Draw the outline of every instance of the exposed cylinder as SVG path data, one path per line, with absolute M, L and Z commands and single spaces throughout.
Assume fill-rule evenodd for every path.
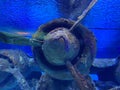
M 45 37 L 45 41 L 43 45 L 42 44 L 42 49 L 46 58 L 47 59 L 49 63 L 57 65 L 65 65 L 65 60 L 69 60 L 71 61 L 78 55 L 80 47 L 79 41 L 73 34 L 68 31 L 68 29 L 64 28 L 55 28 L 57 29 L 53 30 L 46 35 Z

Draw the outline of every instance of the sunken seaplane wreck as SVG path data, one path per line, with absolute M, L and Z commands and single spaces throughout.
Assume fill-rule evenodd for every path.
M 0 41 L 6 43 L 10 44 L 25 45 L 30 45 L 34 54 L 34 57 L 41 70 L 46 73 L 40 77 L 40 81 L 37 84 L 37 88 L 36 86 L 35 90 L 96 90 L 94 84 L 89 75 L 90 71 L 96 52 L 96 40 L 92 32 L 79 23 L 80 21 L 85 15 L 91 7 L 95 4 L 96 0 L 93 0 L 89 5 L 87 9 L 79 16 L 77 21 L 75 21 L 63 18 L 57 19 L 40 26 L 36 33 L 31 37 L 33 38 L 28 38 L 21 36 L 8 33 L 4 32 L 0 32 Z M 30 90 L 32 89 L 25 80 L 25 79 L 22 75 L 17 68 L 10 64 L 6 61 L 2 59 L 0 59 L 1 62 L 4 62 L 0 64 L 1 65 L 0 70 L 8 72 L 13 74 L 17 79 L 20 84 L 22 90 Z M 22 79 L 20 81 L 19 77 L 20 78 Z M 59 86 L 60 88 L 57 87 Z
M 3 32 L 0 32 L 0 40 L 3 42 L 11 44 L 31 45 L 32 47 L 35 58 L 42 70 L 47 73 L 50 77 L 61 80 L 71 80 L 74 78 L 78 84 L 79 88 L 81 88 L 81 90 L 91 90 L 89 89 L 93 90 L 94 86 L 92 84 L 88 74 L 89 74 L 89 70 L 91 66 L 95 56 L 96 50 L 96 40 L 92 32 L 91 32 L 83 26 L 80 24 L 74 25 L 76 24 L 74 21 L 66 19 L 61 18 L 40 26 L 39 30 L 35 33 L 31 39 L 26 38 L 21 36 L 14 35 Z M 45 89 L 41 89 L 39 90 L 43 90 Z M 71 28 L 72 26 L 72 30 Z

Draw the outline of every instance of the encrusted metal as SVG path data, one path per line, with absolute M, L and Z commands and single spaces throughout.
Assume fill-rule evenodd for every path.
M 75 22 L 71 20 L 60 18 L 62 19 L 57 19 L 44 25 L 40 26 L 39 30 L 33 35 L 33 39 L 45 41 L 42 46 L 44 48 L 40 49 L 42 48 L 38 46 L 33 47 L 33 51 L 35 56 L 35 58 L 41 68 L 41 69 L 54 78 L 64 80 L 71 80 L 72 78 L 71 74 L 67 69 L 63 62 L 70 59 L 71 63 L 76 67 L 77 67 L 79 71 L 83 74 L 87 74 L 89 73 L 89 69 L 92 64 L 96 51 L 96 40 L 92 32 L 80 24 L 78 24 L 70 33 L 68 29 L 70 29 Z M 63 45 L 58 45 L 56 49 L 56 47 L 54 47 L 54 43 L 57 38 L 57 43 L 61 44 Z M 52 51 L 56 51 L 53 55 Z M 73 56 L 70 55 L 72 55 L 71 53 L 73 50 Z M 56 58 L 59 58 L 56 63 Z M 61 35 L 61 32 L 65 32 L 63 33 Z M 57 51 L 58 52 L 60 53 L 58 55 Z M 73 36 L 74 38 L 74 39 L 72 38 Z M 59 51 L 60 50 L 61 48 L 61 51 Z M 65 56 L 62 55 L 67 55 Z M 51 42 L 51 46 L 50 44 Z M 53 44 L 53 48 L 52 46 Z M 58 51 L 56 50 L 58 49 Z M 63 29 L 60 29 L 61 28 Z M 78 48 L 75 48 L 76 47 Z M 62 56 L 64 57 L 61 57 Z

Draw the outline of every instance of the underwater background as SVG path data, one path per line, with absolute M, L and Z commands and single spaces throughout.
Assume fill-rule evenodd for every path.
M 77 9 L 79 9 L 79 5 L 80 4 L 76 5 L 77 4 L 79 0 L 74 0 L 76 1 L 75 5 L 71 8 L 68 1 L 66 0 L 0 0 L 0 31 L 10 32 L 10 33 L 22 35 L 26 37 L 31 38 L 32 36 L 37 30 L 39 26 L 48 22 L 55 19 L 60 18 L 66 18 L 76 20 L 77 16 L 80 14 Z M 94 7 L 90 10 L 81 22 L 81 24 L 82 24 L 88 28 L 89 30 L 93 32 L 97 40 L 97 51 L 96 58 L 115 58 L 119 56 L 120 54 L 120 0 L 98 0 Z M 5 44 L 0 42 L 0 49 L 19 49 L 24 51 L 29 57 L 33 57 L 33 54 L 30 46 L 25 46 L 15 45 Z M 91 77 L 96 80 L 98 80 L 98 76 L 94 75 Z M 37 76 L 36 76 L 37 78 L 39 77 Z M 4 90 L 2 89 L 0 89 L 0 90 Z M 87 0 L 90 1 L 92 0 Z
M 0 3 L 0 31 L 5 31 L 13 33 L 25 32 L 27 33 L 20 33 L 22 34 L 31 37 L 41 24 L 47 23 L 47 22 L 57 18 L 64 17 L 71 18 L 71 17 L 66 15 L 65 12 L 61 12 L 60 7 L 57 2 L 56 0 L 31 0 L 33 1 L 25 0 L 1 0 Z M 95 5 L 89 12 L 85 18 L 83 19 L 81 23 L 88 28 L 95 34 L 97 41 L 97 57 L 104 57 L 109 58 L 118 56 L 120 52 L 120 36 L 119 38 L 120 32 L 120 0 L 99 0 Z M 29 47 L 18 47 L 29 53 L 31 52 Z M 2 44 L 0 44 L 0 48 L 8 48 L 8 45 Z M 60 5 L 67 6 L 65 0 L 61 0 L 62 4 Z M 70 12 L 74 15 L 75 14 L 71 12 L 73 11 L 68 11 Z M 10 46 L 10 47 L 15 48 L 15 47 Z M 62 9 L 67 9 L 65 8 L 67 7 L 63 8 Z

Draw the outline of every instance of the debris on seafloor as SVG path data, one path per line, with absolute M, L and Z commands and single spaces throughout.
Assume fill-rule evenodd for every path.
M 90 70 L 91 72 L 89 73 L 95 73 L 96 75 L 96 72 L 99 77 L 99 79 L 104 81 L 111 80 L 117 82 L 119 85 L 120 83 L 120 60 L 119 56 L 116 58 L 109 58 L 111 59 L 105 58 L 95 59 Z
M 37 66 L 33 58 L 30 57 L 21 50 L 6 49 L 1 49 L 0 52 L 0 58 L 6 59 L 10 62 L 8 63 L 12 63 L 16 68 L 20 68 L 19 69 L 22 73 L 26 72 L 26 70 L 30 67 L 34 68 L 36 66 L 37 68 L 38 64 Z
M 114 65 L 117 65 L 118 64 L 118 60 L 115 58 L 108 58 L 110 59 L 106 58 L 98 58 L 100 59 L 97 58 L 95 59 L 94 60 L 94 61 L 92 65 L 95 67 L 99 68 L 103 68 L 110 67 Z
M 23 55 L 20 55 L 22 54 L 20 53 L 25 54 L 23 53 L 22 52 L 18 50 L 19 51 L 15 50 L 2 50 L 0 51 L 1 55 L 0 59 L 1 67 L 0 71 L 4 71 L 10 73 L 16 78 L 19 85 L 21 89 L 22 90 L 42 90 L 46 90 L 47 87 L 47 90 L 56 90 L 57 86 L 55 89 L 54 83 L 55 85 L 56 81 L 58 82 L 58 86 L 61 82 L 62 81 L 56 80 L 52 78 L 48 75 L 42 75 L 39 82 L 36 82 L 36 86 L 34 86 L 34 88 L 29 86 L 29 84 L 25 79 L 25 78 L 22 74 L 21 72 L 28 66 L 26 65 L 23 69 L 22 66 L 23 65 L 26 64 L 25 62 L 27 59 L 27 57 Z M 70 87 L 68 83 L 68 89 L 69 90 L 69 88 L 73 88 L 74 89 L 78 87 L 74 86 Z M 27 61 L 27 64 L 30 65 L 31 65 L 31 60 L 30 62 L 28 61 Z M 61 84 L 62 87 L 60 88 L 64 88 L 59 90 L 65 90 L 63 89 L 67 87 L 64 87 L 64 85 L 62 86 Z M 15 51 L 17 53 L 17 59 L 16 56 Z M 7 56 L 9 56 L 8 58 L 4 58 Z M 19 64 L 23 64 L 21 65 L 17 65 Z M 21 58 L 18 59 L 18 57 L 19 57 Z M 9 59 L 11 58 L 14 60 Z M 64 80 L 62 83 L 65 82 Z M 12 61 L 15 60 L 15 62 Z M 70 82 L 69 80 L 68 82 Z M 12 53 L 13 52 L 15 53 Z M 33 64 L 33 61 L 32 62 Z
M 35 62 L 33 58 L 28 57 L 25 53 L 20 50 L 5 49 L 1 49 L 3 50 L 0 50 L 0 85 L 1 83 L 0 88 L 3 90 L 16 90 L 17 87 L 17 90 L 35 90 L 33 86 L 35 85 L 32 85 L 33 81 L 36 85 L 36 83 L 35 83 L 40 76 L 41 76 L 41 71 L 38 66 Z M 37 75 L 39 76 L 35 75 L 35 76 L 37 76 L 35 77 L 32 76 L 33 72 L 35 74 L 39 74 Z M 5 74 L 5 75 L 2 74 L 6 73 Z M 37 79 L 36 77 L 37 77 L 39 77 Z M 28 77 L 29 79 L 29 80 L 27 79 Z M 13 77 L 15 78 L 12 78 Z
M 22 51 L 18 50 L 7 50 L 3 49 L 5 50 L 0 50 L 0 69 L 1 67 L 0 71 L 6 70 L 4 71 L 6 72 L 7 70 L 7 72 L 12 74 L 14 76 L 15 74 L 19 76 L 15 77 L 16 78 L 20 77 L 18 78 L 20 79 L 17 79 L 21 81 L 20 76 L 21 76 L 29 86 L 30 88 L 30 90 L 56 90 L 57 87 L 57 90 L 65 90 L 63 89 L 68 90 L 79 90 L 79 88 L 77 84 L 76 85 L 76 81 L 70 80 L 58 80 L 51 77 L 47 74 L 43 74 L 41 77 L 41 75 L 37 73 L 36 74 L 36 75 L 38 74 L 39 76 L 39 78 L 31 80 L 26 80 L 26 77 L 28 78 L 30 75 L 29 73 L 27 76 L 23 75 L 32 70 L 28 67 L 28 66 L 32 68 L 33 71 L 35 71 L 32 73 L 35 74 L 36 69 L 38 69 L 40 73 L 39 67 L 37 67 L 35 68 L 32 66 L 37 66 L 37 64 L 35 63 L 33 58 L 30 58 L 23 53 Z M 104 90 L 108 89 L 113 90 L 119 90 L 119 87 L 116 86 L 120 86 L 119 85 L 113 82 L 110 82 L 110 79 L 108 83 L 108 81 L 96 81 L 94 82 L 96 87 L 100 89 L 100 90 Z M 110 60 L 115 64 L 106 65 L 106 67 L 113 65 L 114 67 L 114 65 L 118 65 L 119 58 L 115 59 L 106 59 L 106 61 L 110 62 Z M 17 89 L 18 90 L 22 90 L 18 88 L 21 87 L 25 86 L 26 88 L 24 88 L 23 90 L 28 90 L 27 89 L 26 85 L 26 84 L 25 83 L 21 82 L 18 82 L 18 85 L 20 86 L 15 86 Z M 0 77 L 3 77 L 1 78 L 0 79 L 0 85 L 1 83 L 4 87 L 6 85 L 2 84 L 2 82 L 7 81 L 8 77 L 7 79 L 6 74 L 5 74 L 1 76 Z M 83 78 L 82 78 L 84 83 L 80 83 L 86 85 L 86 82 L 91 82 L 90 78 L 88 77 L 88 81 L 87 78 L 87 77 L 83 76 Z M 100 61 L 100 59 L 97 59 L 92 63 L 96 64 L 95 63 L 100 65 L 101 64 L 103 63 L 100 63 L 103 62 L 104 66 L 105 64 L 102 60 L 101 58 L 101 62 Z M 10 78 L 9 80 L 10 84 L 8 85 L 14 85 L 14 81 L 10 82 L 11 80 Z M 13 60 L 17 61 L 15 65 L 14 63 L 16 62 L 13 63 L 11 59 L 15 59 Z M 11 90 L 16 90 L 13 86 L 10 86 L 14 88 L 10 89 Z M 73 69 L 72 72 L 74 71 L 74 72 L 78 71 Z M 12 69 L 9 70 L 9 65 Z M 4 88 L 3 90 L 9 90 L 5 88 Z M 5 72 L 1 72 L 0 74 L 4 73 Z M 16 70 L 15 68 L 16 66 L 17 68 Z M 1 85 L 0 88 L 2 89 Z M 99 60 L 98 62 L 96 61 Z M 104 58 L 103 60 L 105 60 Z M 27 72 L 26 71 L 27 68 Z M 36 76 L 34 75 L 32 75 L 34 76 Z M 40 77 L 40 81 L 39 79 Z M 85 77 L 86 79 L 84 79 Z M 25 84 L 24 86 L 23 83 L 24 84 Z M 70 66 L 71 68 L 71 65 Z M 17 73 L 16 71 L 17 70 Z M 11 71 L 13 72 L 10 72 Z M 76 76 L 75 77 L 76 79 Z M 5 80 L 2 80 L 3 79 Z M 59 89 L 58 88 L 59 86 Z M 110 89 L 111 88 L 113 89 Z M 34 70 L 33 69 L 34 68 Z
M 0 71 L 4 71 L 10 73 L 16 78 L 18 83 L 19 83 L 20 88 L 23 90 L 31 90 L 30 87 L 24 77 L 21 73 L 18 68 L 13 65 L 11 65 L 11 63 L 8 63 L 10 62 L 5 59 L 0 58 Z M 12 64 L 13 64 L 14 63 L 12 63 Z

